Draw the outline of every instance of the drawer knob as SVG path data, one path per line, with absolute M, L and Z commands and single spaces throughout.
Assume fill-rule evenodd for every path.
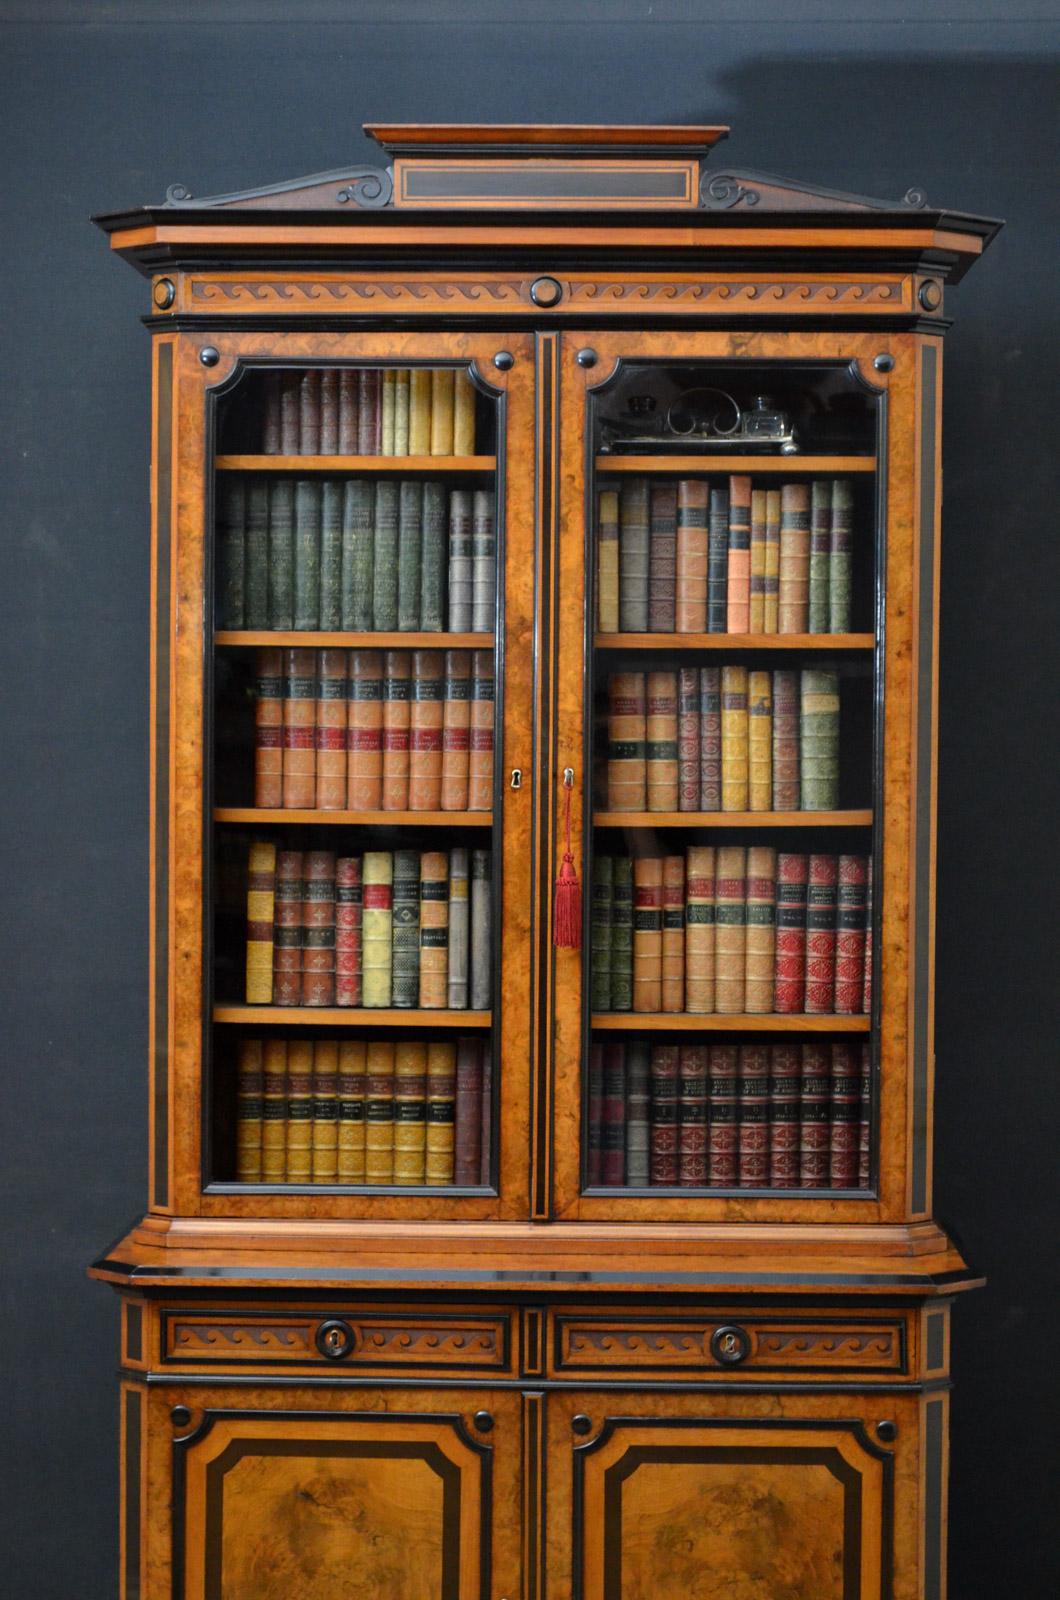
M 546 308 L 556 305 L 562 297 L 563 291 L 561 284 L 554 278 L 549 276 L 544 276 L 536 279 L 531 283 L 529 291 L 530 297 L 535 305 Z
M 473 1419 L 476 1429 L 480 1432 L 491 1432 L 494 1426 L 494 1419 L 491 1413 L 486 1410 L 479 1410 L 474 1415 Z
M 353 1348 L 354 1340 L 353 1330 L 347 1322 L 338 1318 L 324 1320 L 318 1327 L 315 1338 L 317 1348 L 321 1355 L 330 1360 L 340 1360 L 347 1356 Z
M 574 1416 L 571 1421 L 571 1428 L 577 1435 L 584 1436 L 590 1433 L 592 1429 L 592 1422 L 588 1415 L 580 1413 Z
M 881 1442 L 892 1443 L 896 1440 L 898 1431 L 896 1423 L 892 1420 L 885 1419 L 878 1422 L 876 1426 L 876 1433 Z
M 715 1329 L 710 1341 L 710 1351 L 715 1360 L 723 1365 L 734 1366 L 741 1364 L 750 1352 L 750 1339 L 745 1329 L 736 1325 L 722 1325 Z

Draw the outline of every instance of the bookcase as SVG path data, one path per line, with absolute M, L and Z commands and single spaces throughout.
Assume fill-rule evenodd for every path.
M 719 166 L 723 127 L 370 126 L 383 162 L 203 200 L 174 185 L 163 204 L 96 219 L 148 283 L 153 357 L 149 1209 L 90 1269 L 121 1297 L 122 1593 L 126 1600 L 331 1600 L 351 1593 L 414 1600 L 673 1600 L 685 1594 L 940 1600 L 944 1596 L 950 1303 L 979 1281 L 932 1211 L 934 808 L 943 300 L 1000 224 L 931 207 L 916 189 L 894 204 Z

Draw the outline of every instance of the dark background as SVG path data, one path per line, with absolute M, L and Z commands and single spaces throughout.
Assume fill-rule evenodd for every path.
M 4 180 L 0 416 L 3 845 L 2 1221 L 4 1583 L 11 1596 L 117 1595 L 117 1304 L 107 1289 L 85 1280 L 85 1264 L 145 1207 L 149 354 L 146 287 L 88 223 L 90 213 L 161 199 L 171 181 L 208 195 L 372 158 L 362 120 L 728 121 L 735 130 L 719 161 L 896 199 L 918 182 L 933 203 L 1006 218 L 1009 226 L 946 307 L 958 319 L 946 349 L 937 985 L 936 1208 L 990 1282 L 955 1310 L 950 1600 L 1045 1595 L 1054 1538 L 1047 1506 L 1055 1351 L 1055 1159 L 1058 1068 L 1055 832 L 1057 759 L 1056 292 L 1057 6 L 1039 0 L 935 0 L 929 21 L 911 21 L 886 0 L 540 0 L 384 0 L 78 4 L 0 2 L 0 124 Z

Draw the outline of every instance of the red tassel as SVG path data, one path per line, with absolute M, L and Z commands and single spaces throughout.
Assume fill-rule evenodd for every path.
M 557 949 L 580 949 L 582 920 L 581 890 L 571 850 L 571 791 L 573 783 L 573 770 L 565 769 L 564 780 L 566 790 L 565 805 L 565 850 L 561 867 L 555 884 L 553 928 L 553 942 Z

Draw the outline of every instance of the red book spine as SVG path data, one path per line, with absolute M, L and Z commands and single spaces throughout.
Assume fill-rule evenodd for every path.
M 322 649 L 318 655 L 316 719 L 316 809 L 338 811 L 345 809 L 347 793 L 347 651 L 340 649 Z
M 780 852 L 777 858 L 776 921 L 774 1008 L 776 1012 L 788 1014 L 803 1013 L 805 1006 L 806 914 L 808 860 L 805 855 Z
M 868 857 L 866 883 L 865 918 L 864 970 L 861 1011 L 866 1014 L 870 1014 L 872 1009 L 873 958 L 873 869 L 872 858 Z
M 739 1184 L 740 1188 L 763 1188 L 769 1184 L 769 1046 L 760 1044 L 741 1046 L 739 1050 L 739 1130 L 738 1134 Z
M 488 1039 L 482 1041 L 482 1069 L 480 1183 L 486 1187 L 491 1181 L 492 1109 L 493 1084 L 492 1079 L 492 1055 L 490 1043 Z
M 800 1102 L 800 1188 L 825 1188 L 829 1186 L 830 1164 L 829 1116 L 831 1093 L 831 1077 L 828 1045 L 816 1042 L 804 1042 L 802 1049 L 802 1078 Z
M 360 857 L 342 857 L 336 861 L 336 1005 L 341 1006 L 359 1006 L 362 1001 L 362 934 L 363 894 Z
M 837 892 L 837 859 L 834 855 L 813 855 L 809 857 L 806 927 L 806 986 L 805 1009 L 808 1014 L 828 1014 L 834 1012 L 835 992 L 836 906 Z
M 454 1182 L 459 1185 L 477 1185 L 480 1180 L 481 1167 L 482 1085 L 482 1041 L 474 1037 L 460 1037 L 457 1042 L 455 1091 Z
M 653 1186 L 674 1186 L 678 1183 L 679 1169 L 677 1126 L 678 1102 L 679 1048 L 675 1044 L 652 1047 L 650 1067 L 651 1081 L 650 1179 Z
M 603 1185 L 618 1187 L 625 1183 L 626 1070 L 625 1047 L 621 1042 L 607 1041 L 604 1046 L 603 1068 L 601 1176 Z
M 708 1119 L 709 1179 L 711 1187 L 733 1188 L 737 1186 L 738 1162 L 738 1124 L 737 1120 L 738 1098 L 737 1047 L 728 1045 L 710 1046 L 708 1074 Z
M 749 630 L 751 567 L 751 480 L 749 476 L 735 475 L 729 479 L 729 511 L 727 597 L 727 632 L 735 634 L 746 634 Z
M 283 779 L 283 807 L 291 809 L 314 809 L 316 801 L 316 739 L 317 651 L 296 648 L 285 651 L 285 669 Z
M 302 1005 L 321 1007 L 335 1005 L 336 982 L 335 963 L 336 906 L 336 856 L 326 851 L 305 852 L 304 864 Z
M 594 1041 L 590 1050 L 587 1090 L 586 1184 L 590 1188 L 602 1183 L 602 1135 L 604 1082 L 604 1046 Z
M 800 1180 L 799 1139 L 799 1122 L 801 1079 L 801 1065 L 798 1045 L 782 1044 L 772 1046 L 770 1068 L 770 1126 L 769 1149 L 770 1153 L 769 1182 L 772 1188 L 798 1188 Z
M 686 1045 L 679 1048 L 678 1152 L 679 1156 L 678 1184 L 682 1187 L 705 1187 L 708 1175 L 707 1142 L 707 1077 L 709 1053 L 707 1045 Z
M 863 999 L 866 934 L 865 924 L 868 857 L 840 854 L 838 865 L 836 932 L 835 1011 L 839 1014 L 855 1014 L 861 1012 Z
M 297 1006 L 302 1004 L 302 936 L 303 857 L 301 852 L 279 851 L 277 855 L 274 933 L 274 977 L 273 1002 L 278 1006 Z
M 257 694 L 255 712 L 255 807 L 260 808 L 278 808 L 282 806 L 283 732 L 283 658 L 280 649 L 264 648 L 257 651 Z
M 700 808 L 700 694 L 699 671 L 694 668 L 681 668 L 678 674 L 678 736 L 679 810 L 697 812 Z
M 831 1046 L 830 1184 L 832 1188 L 850 1189 L 857 1186 L 859 1117 L 860 1113 L 860 1074 L 853 1044 L 835 1040 Z
M 860 1044 L 858 1172 L 858 1188 L 868 1189 L 870 1185 L 871 1165 L 871 1116 L 872 1094 L 872 1060 L 870 1043 L 866 1040 Z

